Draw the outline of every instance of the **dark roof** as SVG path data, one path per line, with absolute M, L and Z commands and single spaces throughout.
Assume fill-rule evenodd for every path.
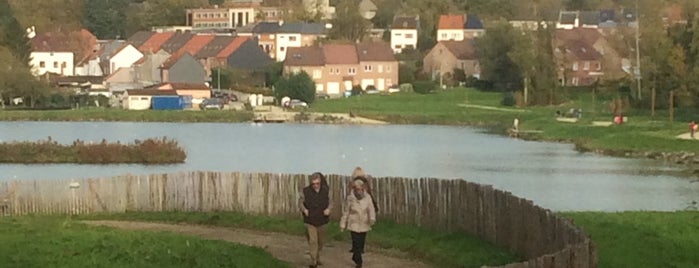
M 326 29 L 324 24 L 320 23 L 315 23 L 293 22 L 284 22 L 279 28 L 278 33 L 291 33 L 310 34 L 321 35 L 325 33 Z
M 185 33 L 177 32 L 170 38 L 164 43 L 162 44 L 161 49 L 162 49 L 171 54 L 172 54 L 176 52 L 186 44 L 194 35 L 195 34 L 189 33 Z
M 396 61 L 393 51 L 388 43 L 384 42 L 366 42 L 356 44 L 357 56 L 360 61 Z
M 462 60 L 473 60 L 477 59 L 476 51 L 473 40 L 465 40 L 461 41 L 441 41 L 440 43 L 450 51 L 457 59 Z
M 393 23 L 391 27 L 393 29 L 417 29 L 418 27 L 419 22 L 419 18 L 420 17 L 417 16 L 413 17 L 395 17 L 393 21 Z
M 606 10 L 601 10 L 599 14 L 600 22 L 615 21 L 616 21 L 615 15 L 615 11 L 610 9 L 604 9 Z
M 122 40 L 113 40 L 103 45 L 99 53 L 100 62 L 101 61 L 105 61 L 109 60 L 110 56 L 117 50 L 122 48 L 124 45 L 124 41 Z
M 217 36 L 203 48 L 194 56 L 198 59 L 206 58 L 215 57 L 218 53 L 229 45 L 237 37 L 229 36 Z
M 567 55 L 570 55 L 579 60 L 598 60 L 602 58 L 602 55 L 598 52 L 591 46 L 581 41 L 569 41 L 564 44 L 564 48 Z
M 139 47 L 145 43 L 148 39 L 150 39 L 154 32 L 148 31 L 139 31 L 134 34 L 129 38 L 126 40 L 130 43 L 135 47 Z
M 49 81 L 54 84 L 66 84 L 75 83 L 82 84 L 86 83 L 95 84 L 102 84 L 104 81 L 104 76 L 67 76 L 49 75 Z
M 579 19 L 580 25 L 598 25 L 600 21 L 600 13 L 597 11 L 581 11 L 579 14 Z
M 466 20 L 464 24 L 464 29 L 484 29 L 483 23 L 482 22 L 477 15 L 473 14 L 469 14 L 466 16 Z
M 276 33 L 280 30 L 280 26 L 278 22 L 261 22 L 257 24 L 256 24 L 252 31 L 253 33 L 258 34 L 265 34 Z
M 147 89 L 133 89 L 129 90 L 126 90 L 126 94 L 130 96 L 137 96 L 135 95 L 142 96 L 177 96 L 177 94 L 175 90 L 167 90 Z
M 228 65 L 235 68 L 251 70 L 263 70 L 269 67 L 273 60 L 260 48 L 257 41 L 252 39 L 245 39 L 244 43 L 228 57 Z
M 322 48 L 318 46 L 308 46 L 306 47 L 289 47 L 287 51 L 286 57 L 284 63 L 285 66 L 323 66 L 325 63 L 324 53 Z
M 558 22 L 562 24 L 574 24 L 577 17 L 577 12 L 565 11 L 561 11 L 559 14 L 559 18 Z

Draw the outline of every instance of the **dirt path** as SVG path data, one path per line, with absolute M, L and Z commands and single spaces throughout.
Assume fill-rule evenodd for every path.
M 699 140 L 699 134 L 696 134 L 694 138 L 691 137 L 691 133 L 687 132 L 688 133 L 684 133 L 677 136 L 677 138 L 681 139 L 690 140 Z
M 164 231 L 201 237 L 206 239 L 223 240 L 263 248 L 269 252 L 276 258 L 290 263 L 296 267 L 308 267 L 310 260 L 306 252 L 307 244 L 304 238 L 290 235 L 249 230 L 217 227 L 139 222 L 115 221 L 85 221 L 86 225 L 103 226 L 128 230 L 153 231 Z M 369 247 L 364 255 L 364 267 L 371 268 L 375 267 L 390 268 L 420 268 L 429 266 L 423 263 L 405 258 L 407 254 L 400 252 L 381 252 L 377 249 Z M 354 267 L 349 250 L 352 246 L 346 242 L 329 241 L 321 253 L 322 268 L 337 268 Z M 371 232 L 366 239 L 371 240 Z

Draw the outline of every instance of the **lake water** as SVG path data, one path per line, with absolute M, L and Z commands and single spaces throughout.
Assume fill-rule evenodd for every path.
M 77 122 L 0 122 L 0 141 L 27 141 L 46 140 L 49 136 L 58 142 L 68 144 L 77 139 L 98 142 L 102 140 L 127 142 L 154 137 L 167 137 L 176 139 L 186 150 L 187 159 L 185 164 L 151 166 L 137 165 L 82 165 L 66 164 L 34 165 L 0 164 L 0 181 L 20 179 L 45 179 L 109 177 L 128 173 L 135 174 L 164 173 L 192 170 L 288 173 L 311 173 L 315 171 L 349 175 L 355 166 L 361 166 L 372 176 L 460 178 L 493 186 L 532 200 L 541 206 L 559 211 L 578 210 L 612 211 L 633 210 L 656 210 L 667 211 L 685 209 L 692 200 L 699 200 L 699 183 L 691 183 L 689 179 L 654 174 L 659 170 L 672 169 L 658 162 L 647 160 L 615 158 L 573 151 L 573 145 L 565 144 L 525 141 L 481 133 L 478 129 L 463 127 L 408 125 L 374 126 L 336 125 L 194 123 Z

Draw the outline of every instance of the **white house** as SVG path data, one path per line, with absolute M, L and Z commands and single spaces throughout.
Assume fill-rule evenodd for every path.
M 414 17 L 395 17 L 391 29 L 391 47 L 395 53 L 401 53 L 403 49 L 407 48 L 411 48 L 413 49 L 417 48 L 418 39 L 419 19 L 419 15 Z
M 102 76 L 103 72 L 100 65 L 100 58 L 95 55 L 95 56 L 87 58 L 81 62 L 77 63 L 75 67 L 75 72 L 74 72 L 76 76 Z
M 144 56 L 139 50 L 130 44 L 128 44 L 115 51 L 109 59 L 109 70 L 105 73 L 110 74 L 116 71 L 120 68 L 126 68 L 130 67 Z
M 275 42 L 276 60 L 281 62 L 286 58 L 286 54 L 289 47 L 300 47 L 313 45 L 316 40 L 325 36 L 326 26 L 320 23 L 309 23 L 297 22 L 285 23 L 283 21 L 279 22 L 280 26 L 275 37 Z
M 437 42 L 442 41 L 450 41 L 448 40 L 457 41 L 462 41 L 464 38 L 464 33 L 465 15 L 440 15 L 439 22 L 437 32 Z
M 74 54 L 71 52 L 52 52 L 35 51 L 30 54 L 31 59 L 30 64 L 32 67 L 32 73 L 35 75 L 42 75 L 48 72 L 66 76 L 70 76 L 74 75 Z

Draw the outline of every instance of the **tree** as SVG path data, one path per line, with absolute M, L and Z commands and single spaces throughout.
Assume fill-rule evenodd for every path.
M 285 77 L 279 78 L 275 85 L 275 96 L 278 100 L 284 97 L 289 97 L 293 99 L 298 99 L 310 104 L 315 100 L 315 83 L 307 73 L 303 71 L 297 73 L 293 73 Z
M 146 0 L 139 3 L 135 1 L 129 6 L 126 18 L 127 24 L 126 34 L 129 35 L 137 31 L 150 29 L 150 27 L 168 25 L 183 25 L 186 20 L 186 9 L 191 8 L 196 8 L 208 5 L 208 0 Z
M 476 49 L 481 69 L 482 78 L 493 82 L 495 89 L 505 91 L 512 91 L 521 89 L 523 79 L 520 68 L 515 63 L 510 56 L 510 52 L 513 51 L 515 43 L 515 36 L 513 27 L 507 21 L 499 20 L 486 29 L 487 34 L 480 38 L 476 39 Z
M 4 63 L 0 67 L 0 104 L 4 109 L 4 105 L 10 98 L 17 97 L 21 97 L 27 101 L 31 107 L 34 107 L 36 101 L 46 94 L 46 87 L 32 75 L 26 62 L 16 57 L 11 50 L 0 46 L 0 62 Z
M 37 1 L 15 0 L 9 0 L 17 19 L 24 29 L 35 25 L 37 32 L 66 32 L 78 30 L 82 27 L 83 9 L 83 1 L 93 1 L 91 0 L 45 0 Z
M 131 0 L 89 0 L 84 2 L 83 25 L 88 29 L 96 36 L 100 39 L 113 39 L 126 36 L 126 22 L 124 19 Z
M 0 0 L 0 47 L 4 47 L 10 51 L 8 52 L 18 59 L 26 65 L 28 64 L 31 51 L 28 38 L 26 36 L 25 32 L 15 17 L 12 9 L 7 0 Z
M 208 0 L 209 5 L 218 5 L 220 6 L 225 3 L 225 0 Z
M 343 0 L 336 7 L 336 13 L 335 18 L 331 20 L 332 28 L 329 33 L 329 37 L 333 39 L 353 41 L 361 41 L 366 34 L 370 26 L 369 21 L 362 17 L 359 11 L 359 0 Z

